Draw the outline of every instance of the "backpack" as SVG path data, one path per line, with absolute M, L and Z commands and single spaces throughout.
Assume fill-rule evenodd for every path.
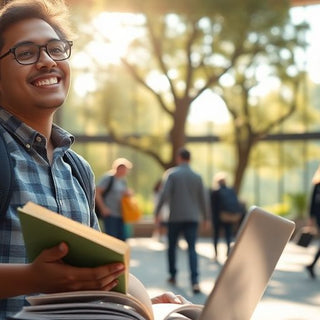
M 241 212 L 241 208 L 238 199 L 236 192 L 232 188 L 226 187 L 221 187 L 218 192 L 219 196 L 220 204 L 220 211 L 237 212 Z
M 103 191 L 102 195 L 103 199 L 111 189 L 113 184 L 114 179 L 114 175 L 111 175 L 107 186 L 105 190 Z M 103 218 L 103 216 L 102 216 L 98 206 L 96 203 L 95 208 L 95 210 L 98 218 Z
M 219 190 L 220 210 L 219 216 L 220 220 L 224 223 L 237 223 L 241 220 L 242 216 L 241 207 L 238 198 L 234 189 L 224 186 L 219 189 Z
M 12 192 L 13 192 L 12 187 L 13 180 L 12 178 L 13 174 L 13 170 L 11 158 L 9 154 L 2 134 L 0 134 L 0 197 L 0 217 L 5 214 L 8 208 Z M 75 152 L 71 150 L 67 150 L 64 156 L 64 161 L 68 163 L 71 167 L 72 172 L 73 176 L 77 179 L 84 191 L 90 208 L 94 207 L 93 199 L 94 195 L 91 187 L 91 183 L 89 175 L 84 165 Z

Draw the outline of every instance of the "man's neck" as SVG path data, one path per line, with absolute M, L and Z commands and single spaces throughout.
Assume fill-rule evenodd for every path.
M 42 134 L 47 140 L 48 141 L 50 140 L 52 128 L 54 112 L 56 110 L 52 109 L 43 110 L 39 110 L 32 112 L 24 113 L 18 112 L 9 108 L 3 108 L 5 109 L 21 121 L 30 127 Z

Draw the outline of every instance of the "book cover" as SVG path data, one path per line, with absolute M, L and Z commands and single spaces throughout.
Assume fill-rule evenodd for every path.
M 32 202 L 28 202 L 25 206 L 17 208 L 19 216 L 27 254 L 30 261 L 33 261 L 44 249 L 53 247 L 62 242 L 66 242 L 69 247 L 69 252 L 63 260 L 68 264 L 79 267 L 94 267 L 115 262 L 121 262 L 125 264 L 126 272 L 119 277 L 119 284 L 112 290 L 124 293 L 127 293 L 127 286 L 129 270 L 129 258 L 130 252 L 129 245 L 125 242 L 89 227 L 78 222 L 56 213 Z

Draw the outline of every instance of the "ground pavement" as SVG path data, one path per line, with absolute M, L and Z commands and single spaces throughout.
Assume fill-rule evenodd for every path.
M 255 310 L 252 320 L 320 320 L 320 264 L 315 268 L 318 278 L 314 280 L 310 279 L 304 268 L 306 264 L 310 263 L 317 247 L 316 241 L 308 248 L 299 247 L 290 241 L 281 257 L 262 299 Z M 218 244 L 221 255 L 218 262 L 213 261 L 213 247 L 210 238 L 201 238 L 197 246 L 199 257 L 200 285 L 203 293 L 194 295 L 191 290 L 189 282 L 189 273 L 186 246 L 185 242 L 181 239 L 177 253 L 178 270 L 177 285 L 173 287 L 166 282 L 168 277 L 167 270 L 166 242 L 153 238 L 130 238 L 128 241 L 131 247 L 131 273 L 140 279 L 146 286 L 150 296 L 154 296 L 165 291 L 172 291 L 185 297 L 191 302 L 203 304 L 211 290 L 225 260 L 225 243 Z

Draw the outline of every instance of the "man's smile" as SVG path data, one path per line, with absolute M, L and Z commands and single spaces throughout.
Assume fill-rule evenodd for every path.
M 39 79 L 32 82 L 33 85 L 37 87 L 40 87 L 53 85 L 58 83 L 59 81 L 58 77 L 55 76 L 53 77 L 43 79 Z

